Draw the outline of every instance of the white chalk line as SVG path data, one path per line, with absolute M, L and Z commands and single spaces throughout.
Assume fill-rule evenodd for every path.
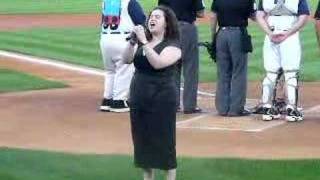
M 52 66 L 59 68 L 78 72 L 92 75 L 103 76 L 105 75 L 104 71 L 99 69 L 86 67 L 84 66 L 71 64 L 63 62 L 56 60 L 46 58 L 42 58 L 16 53 L 0 50 L 0 55 L 5 57 L 17 59 L 17 60 L 30 62 L 32 63 L 45 65 Z M 198 91 L 198 94 L 212 97 L 215 97 L 215 94 L 201 91 Z M 183 90 L 183 88 L 180 89 Z
M 178 125 L 189 123 L 200 119 L 210 116 L 209 115 L 211 114 L 208 113 L 206 114 L 197 116 L 190 118 L 189 119 L 180 121 L 175 124 Z
M 198 121 L 204 118 L 206 118 L 214 114 L 212 113 L 208 113 L 206 114 L 197 116 L 186 120 L 180 121 L 176 123 L 178 129 L 192 129 L 205 130 L 209 130 L 228 131 L 234 131 L 253 132 L 261 132 L 268 129 L 278 126 L 279 126 L 286 123 L 286 121 L 282 120 L 284 121 L 279 120 L 276 124 L 274 120 L 273 123 L 265 124 L 264 127 L 258 128 L 249 129 L 241 128 L 233 128 L 215 127 L 207 127 L 209 126 L 203 127 L 198 127 L 194 126 L 186 127 L 180 126 L 183 124 L 188 124 L 192 122 Z M 241 121 L 241 119 L 238 120 Z M 265 123 L 267 123 L 266 121 Z

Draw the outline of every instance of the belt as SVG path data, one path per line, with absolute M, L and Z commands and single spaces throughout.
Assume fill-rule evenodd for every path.
M 122 32 L 117 31 L 113 32 L 102 32 L 102 34 L 130 34 L 130 32 Z
M 239 30 L 244 27 L 234 26 L 226 26 L 224 27 L 220 27 L 221 30 Z
M 187 25 L 189 25 L 194 24 L 186 21 L 178 21 L 178 24 Z

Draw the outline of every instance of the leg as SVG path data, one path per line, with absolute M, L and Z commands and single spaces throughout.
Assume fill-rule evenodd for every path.
M 113 101 L 109 111 L 121 113 L 122 112 L 128 112 L 129 110 L 128 99 L 130 83 L 134 72 L 134 68 L 133 64 L 123 64 L 121 60 L 116 63 L 117 65 L 116 72 L 115 76 L 113 94 L 114 94 Z
M 134 72 L 134 68 L 133 64 L 124 64 L 122 60 L 122 55 L 125 49 L 127 44 L 125 40 L 125 35 L 123 38 L 121 35 L 117 35 L 114 40 L 114 41 L 112 45 L 114 46 L 113 51 L 113 59 L 115 66 L 115 73 L 113 89 L 113 102 L 111 106 L 110 111 L 115 112 L 125 112 L 129 111 L 128 103 L 127 102 L 129 93 L 129 89 L 132 77 Z
M 230 32 L 229 40 L 230 50 L 230 51 L 232 62 L 232 73 L 231 71 L 232 77 L 231 81 L 230 98 L 230 107 L 228 115 L 235 116 L 247 115 L 247 113 L 244 113 L 244 107 L 246 102 L 247 84 L 247 53 L 246 53 L 242 51 L 241 42 L 241 37 L 242 32 L 239 30 L 234 30 Z
M 172 170 L 168 170 L 167 173 L 167 180 L 175 180 L 176 178 L 176 169 L 170 169 Z
M 275 44 L 273 44 L 270 40 L 268 36 L 265 37 L 263 51 L 264 67 L 267 73 L 266 76 L 263 81 L 262 86 L 263 84 L 262 93 L 262 98 L 261 100 L 263 104 L 272 104 L 272 99 L 271 99 L 274 95 L 274 89 L 279 70 L 281 67 L 280 62 L 280 58 L 279 45 Z
M 101 105 L 100 108 L 101 111 L 109 111 L 113 100 L 113 91 L 115 72 L 115 65 L 112 60 L 112 56 L 110 52 L 109 53 L 108 43 L 106 37 L 102 35 L 100 41 L 100 47 L 103 61 L 105 70 L 106 71 L 105 73 L 104 90 L 103 97 L 104 97 Z
M 114 84 L 114 88 L 113 92 L 114 96 L 113 100 L 128 100 L 129 88 L 134 71 L 134 67 L 133 64 L 125 64 L 120 60 L 119 59 L 116 63 L 116 70 Z
M 281 115 L 280 115 L 279 111 L 275 108 L 273 103 L 272 101 L 274 100 L 276 89 L 275 90 L 276 86 L 277 79 L 279 76 L 277 73 L 273 72 L 267 72 L 267 74 L 263 82 L 263 95 L 262 100 L 263 106 L 262 119 L 266 121 L 274 120 L 275 119 L 279 119 Z M 272 95 L 272 99 L 271 97 Z
M 273 104 L 272 100 L 273 102 L 275 95 L 275 91 L 278 74 L 279 73 L 275 72 L 268 71 L 265 78 L 264 77 L 263 84 L 262 82 L 263 88 L 262 103 L 264 104 L 268 104 L 272 105 Z
M 262 90 L 262 96 L 261 101 L 263 105 L 263 109 L 262 118 L 263 120 L 267 121 L 280 118 L 280 115 L 278 111 L 272 106 L 273 104 L 273 100 L 275 96 L 275 91 L 277 79 L 279 76 L 279 69 L 281 68 L 280 63 L 280 58 L 279 45 L 275 44 L 274 44 L 270 41 L 269 37 L 266 36 L 264 43 L 263 52 L 264 63 L 264 67 L 267 73 L 265 78 L 264 79 L 262 85 L 263 85 Z
M 228 33 L 225 33 L 227 32 L 221 30 L 218 34 L 217 37 L 217 79 L 217 86 L 215 102 L 216 108 L 218 112 L 218 114 L 223 115 L 227 115 L 229 109 L 230 95 L 229 97 L 230 92 L 231 70 L 231 58 L 229 52 L 229 47 L 227 41 Z
M 301 54 L 301 48 L 299 38 L 299 33 L 295 33 L 297 34 L 292 35 L 281 44 L 282 64 L 284 70 L 284 74 L 286 83 L 288 103 L 287 108 L 286 106 L 287 111 L 287 115 L 286 117 L 287 121 L 299 121 L 303 120 L 303 117 L 301 112 L 297 109 L 298 97 L 298 73 L 300 68 Z
M 285 82 L 284 73 L 282 69 L 281 68 L 281 72 L 278 75 L 279 78 L 277 79 L 275 91 L 277 91 L 274 94 L 274 105 L 277 110 L 282 114 L 286 112 L 286 106 L 287 102 L 286 101 L 287 97 L 286 93 Z
M 153 169 L 143 169 L 143 176 L 144 180 L 154 180 L 155 174 Z
M 287 109 L 287 113 L 286 120 L 291 122 L 296 121 L 301 121 L 303 120 L 303 116 L 301 112 L 297 109 L 298 95 L 298 72 L 292 71 L 288 71 L 290 72 L 285 72 L 285 76 L 287 88 L 288 99 L 288 103 L 286 109 Z
M 197 98 L 198 84 L 199 62 L 198 36 L 197 29 L 195 25 L 186 23 L 182 23 L 184 24 L 181 24 L 181 29 L 182 33 L 181 42 L 183 50 L 183 54 L 182 65 L 184 81 L 183 102 L 183 106 L 185 111 L 189 111 L 195 109 L 197 106 Z
M 285 72 L 285 78 L 287 87 L 288 101 L 288 105 L 290 105 L 294 107 L 298 106 L 297 105 L 298 95 L 297 97 L 298 91 L 298 72 L 292 71 L 293 72 L 288 71 L 290 72 Z

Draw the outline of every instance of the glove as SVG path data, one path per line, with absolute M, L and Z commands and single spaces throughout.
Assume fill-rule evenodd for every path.
M 216 58 L 215 45 L 214 43 L 205 42 L 201 42 L 197 45 L 205 47 L 207 51 L 210 56 L 211 59 L 215 62 L 216 62 Z

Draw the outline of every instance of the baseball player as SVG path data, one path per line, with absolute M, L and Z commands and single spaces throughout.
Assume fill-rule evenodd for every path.
M 299 36 L 299 31 L 305 24 L 307 21 L 309 13 L 310 14 L 307 2 L 306 0 L 260 0 L 257 13 L 257 21 L 266 34 L 263 50 L 264 66 L 266 72 L 266 76 L 263 81 L 263 88 L 262 101 L 264 109 L 262 117 L 263 120 L 271 120 L 280 118 L 280 114 L 273 106 L 271 99 L 273 95 L 273 89 L 278 75 L 279 69 L 283 68 L 287 93 L 286 120 L 291 122 L 294 121 L 299 121 L 303 120 L 303 114 L 297 109 L 298 91 L 298 76 L 300 67 L 301 55 L 301 48 Z
M 139 24 L 143 24 L 145 20 L 145 16 L 143 10 L 136 0 L 103 0 L 102 7 L 103 12 L 102 15 L 101 32 L 100 47 L 106 73 L 105 72 L 104 93 L 104 97 L 100 109 L 101 111 L 124 112 L 130 111 L 127 102 L 127 101 L 130 82 L 134 71 L 134 66 L 131 64 L 124 64 L 122 60 L 122 55 L 128 43 L 126 39 L 130 34 L 134 26 Z

